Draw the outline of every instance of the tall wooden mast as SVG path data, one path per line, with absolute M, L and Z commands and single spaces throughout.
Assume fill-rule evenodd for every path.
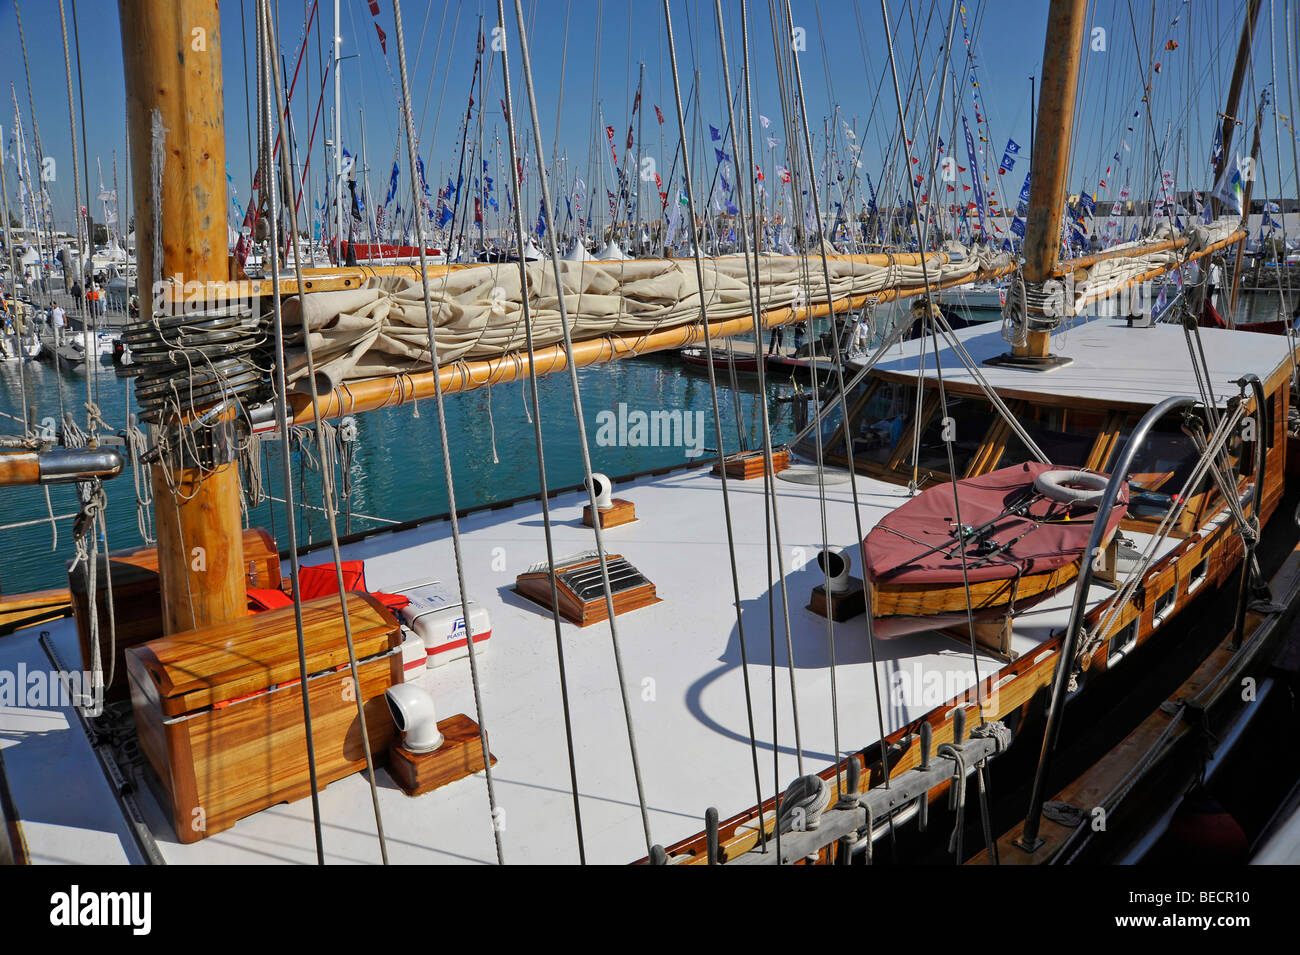
M 1222 123 L 1219 132 L 1221 148 L 1214 162 L 1212 188 L 1217 187 L 1232 154 L 1231 149 L 1235 131 L 1240 95 L 1251 56 L 1255 28 L 1261 4 L 1259 0 L 1250 0 L 1245 15 L 1224 111 L 1221 117 Z M 1222 202 L 1212 195 L 1210 201 L 1212 212 L 1217 217 L 1222 209 Z
M 1023 275 L 1027 288 L 1050 279 L 1057 266 L 1060 236 L 1070 163 L 1072 132 L 1086 17 L 1087 0 L 1053 0 L 1050 9 L 1043 58 L 1042 84 L 1032 156 L 1030 204 L 1024 248 L 1025 258 Z M 1030 329 L 1022 345 L 1013 346 L 1013 355 L 1031 358 L 1047 358 L 1051 331 Z
M 143 320 L 152 318 L 156 292 L 178 275 L 181 282 L 217 283 L 228 280 L 224 116 L 218 0 L 119 0 L 126 85 L 127 116 L 132 144 L 131 167 Z M 238 477 L 231 440 L 218 439 L 199 451 L 200 460 L 162 461 L 152 466 L 151 480 L 154 493 L 165 632 L 172 633 L 241 616 L 246 608 Z M 205 411 L 199 407 L 187 410 L 187 417 Z

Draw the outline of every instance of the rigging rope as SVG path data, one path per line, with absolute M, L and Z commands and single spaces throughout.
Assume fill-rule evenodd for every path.
M 468 623 L 469 601 L 464 572 L 451 457 L 448 440 L 444 400 L 439 376 L 435 374 L 435 396 L 445 482 L 448 498 L 449 518 L 460 601 Z M 418 210 L 420 197 L 417 168 L 417 152 L 407 70 L 400 0 L 393 1 L 402 101 L 411 177 L 412 201 Z M 426 324 L 429 337 L 430 361 L 436 373 L 439 364 L 428 281 L 428 268 L 422 218 L 416 214 L 416 236 L 418 241 Z M 490 760 L 484 759 L 484 771 L 494 840 L 498 864 L 505 864 L 501 834 L 504 821 L 497 802 Z M 484 718 L 476 652 L 473 639 L 467 641 L 473 690 L 483 753 L 490 753 L 487 725 Z M 313 409 L 320 408 L 315 392 L 315 371 L 311 375 L 313 391 Z
M 612 646 L 621 696 L 642 824 L 648 852 L 653 848 L 649 818 L 621 652 L 603 536 L 599 521 L 592 521 L 604 592 Z M 590 453 L 581 402 L 581 394 L 574 360 L 561 278 L 561 268 L 555 232 L 553 228 L 547 232 L 550 257 L 555 279 L 564 345 L 574 402 L 574 410 L 590 505 L 594 514 L 597 508 Z M 542 160 L 544 153 L 540 121 L 538 116 L 531 63 L 521 0 L 514 1 L 524 81 L 527 92 L 536 154 L 539 160 L 539 176 L 543 202 L 547 209 L 554 209 L 547 171 Z M 426 312 L 429 317 L 431 344 L 433 339 L 431 305 L 426 294 Z
M 269 241 L 266 247 L 271 269 L 275 382 L 274 394 L 283 450 L 282 471 L 285 492 L 295 624 L 304 725 L 311 795 L 314 840 L 318 865 L 324 865 L 324 855 L 316 758 L 309 693 L 305 692 L 308 682 L 303 623 L 296 521 L 292 505 L 293 497 L 289 423 L 285 377 L 284 339 L 279 285 L 278 186 L 271 167 L 271 140 L 274 129 L 268 68 L 274 69 L 274 47 L 268 0 L 256 0 L 256 34 L 255 41 L 259 138 L 259 176 L 267 186 L 271 214 L 268 218 Z M 376 804 L 376 821 L 380 836 L 381 855 L 387 861 L 381 822 Z M 349 659 L 355 669 L 355 658 L 349 637 Z M 369 767 L 370 759 L 367 741 L 366 758 Z
M 961 566 L 972 662 L 976 679 L 974 685 L 981 726 L 986 722 L 974 617 L 972 603 L 966 550 L 963 546 L 960 550 Z M 938 345 L 937 324 L 943 320 L 938 308 L 932 305 L 930 294 L 930 282 L 924 255 L 921 260 L 927 295 L 922 300 L 927 310 L 923 321 L 929 324 L 934 346 L 941 421 L 946 433 L 948 423 L 952 421 L 947 414 L 947 405 Z M 881 0 L 881 8 L 891 71 L 893 75 L 900 124 L 904 123 L 904 113 L 898 82 L 892 35 L 888 15 L 886 0 Z M 952 484 L 954 519 L 958 528 L 963 526 L 957 476 L 950 436 L 945 433 L 945 444 L 949 465 L 949 477 Z M 909 173 L 908 181 L 914 207 L 916 199 L 916 183 Z M 922 240 L 920 221 L 915 219 L 914 224 L 919 248 Z M 910 160 L 910 149 L 904 146 L 904 154 Z M 960 857 L 960 835 L 958 834 L 957 853 Z M 958 820 L 959 832 L 964 814 Z M 847 412 L 845 433 L 847 438 Z M 865 541 L 863 551 L 865 564 Z M 951 40 L 951 22 L 949 36 Z
M 530 373 L 527 377 L 524 405 L 525 413 L 533 427 L 546 552 L 547 566 L 553 568 L 555 564 L 553 529 L 542 432 L 541 409 L 537 383 L 536 366 L 525 261 L 522 251 L 525 246 L 525 231 L 518 179 L 512 173 L 509 178 L 515 195 L 514 209 L 515 233 L 521 253 L 518 257 L 521 287 L 521 307 L 528 351 Z M 580 864 L 586 864 L 585 840 L 582 822 L 567 672 L 560 620 L 557 577 L 553 572 L 549 578 L 552 617 L 557 655 L 560 692 L 578 852 Z M 517 169 L 519 151 L 517 144 L 507 45 L 504 41 L 501 45 L 502 71 L 510 169 Z M 504 0 L 497 0 L 498 27 L 503 38 L 506 34 Z M 529 414 L 527 398 L 530 392 L 536 414 Z

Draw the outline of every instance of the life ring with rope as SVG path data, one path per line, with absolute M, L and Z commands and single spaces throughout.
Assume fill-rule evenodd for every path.
M 1052 501 L 1072 505 L 1089 505 L 1099 503 L 1103 495 L 1109 480 L 1107 476 L 1088 471 L 1073 469 L 1059 469 L 1041 473 L 1034 480 L 1034 489 Z

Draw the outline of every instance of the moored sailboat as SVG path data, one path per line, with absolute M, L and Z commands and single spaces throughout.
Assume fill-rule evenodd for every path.
M 203 356 L 207 378 L 163 363 L 149 400 L 160 543 L 147 554 L 83 555 L 72 575 L 86 602 L 77 618 L 20 630 L 0 643 L 5 665 L 82 661 L 122 697 L 102 716 L 120 735 L 83 731 L 76 700 L 66 733 L 5 748 L 5 771 L 27 857 L 211 862 L 393 858 L 401 861 L 514 860 L 792 861 L 870 856 L 881 830 L 941 809 L 931 794 L 980 775 L 1040 714 L 1048 686 L 1057 720 L 1071 683 L 1093 700 L 1240 571 L 1243 613 L 1258 528 L 1277 508 L 1283 492 L 1294 354 L 1289 339 L 1219 330 L 1080 320 L 1055 347 L 1042 286 L 1077 270 L 1053 254 L 1065 170 L 1043 161 L 1030 263 L 952 248 L 906 255 L 758 254 L 719 259 L 563 261 L 553 233 L 544 260 L 431 269 L 424 234 L 415 237 L 420 268 L 280 270 L 274 224 L 269 274 L 187 316 L 147 315 L 138 328 L 160 355 Z M 821 404 L 790 468 L 779 465 L 769 433 L 733 485 L 718 426 L 717 476 L 694 464 L 662 472 L 604 479 L 581 436 L 586 486 L 551 491 L 539 453 L 539 493 L 500 507 L 449 513 L 380 533 L 337 535 L 317 549 L 324 593 L 304 593 L 307 552 L 289 531 L 284 581 L 278 542 L 260 543 L 239 525 L 238 427 L 315 426 L 337 416 L 446 394 L 566 370 L 578 398 L 576 367 L 697 342 L 716 397 L 717 338 L 752 333 L 757 355 L 765 330 L 1000 274 L 1024 289 L 1008 319 L 1012 356 L 997 327 L 952 328 L 939 311 L 920 309 L 921 334 L 906 343 L 898 326 L 868 359 L 834 359 L 835 399 Z M 220 85 L 184 51 L 191 21 L 219 35 L 206 7 L 134 1 L 123 6 L 133 123 L 143 131 L 158 110 L 176 151 L 132 158 L 137 183 L 165 182 L 160 194 L 137 188 L 143 275 L 190 274 L 227 291 L 230 271 L 195 243 L 153 243 L 155 226 L 200 233 L 221 179 Z M 69 849 L 65 832 L 44 829 L 38 768 L 54 748 L 86 778 L 86 805 L 59 825 L 106 836 Z M 1230 221 L 1166 247 L 1132 249 L 1133 271 L 1087 289 L 1094 296 L 1220 251 L 1241 236 Z M 1067 142 L 1083 5 L 1054 2 L 1052 42 L 1076 50 L 1057 65 L 1053 150 Z M 946 572 L 944 602 L 885 605 L 891 578 L 929 556 L 966 569 L 961 586 Z M 786 567 L 788 545 L 808 554 L 834 545 L 864 568 L 858 614 L 831 609 L 831 560 Z M 996 611 L 999 617 L 925 627 L 878 648 L 876 620 L 931 610 L 961 616 Z M 892 528 L 942 547 L 889 556 L 869 543 Z M 983 601 L 967 581 L 972 569 L 1001 589 L 1010 575 L 1027 590 Z M 99 627 L 102 612 L 132 598 L 155 610 Z M 910 665 L 941 678 L 938 698 L 906 683 Z M 259 3 L 260 56 L 275 50 L 269 4 Z M 760 748 L 780 782 L 800 781 L 782 794 L 758 779 Z M 1085 480 L 1095 501 L 1043 500 Z M 750 685 L 771 679 L 772 712 L 758 712 Z M 258 92 L 268 117 L 282 112 L 275 78 Z M 101 761 L 156 790 L 123 791 Z M 105 664 L 101 643 L 114 632 L 124 665 Z M 695 832 L 709 801 L 731 814 Z M 413 596 L 396 613 L 370 590 Z M 27 461 L 15 462 L 13 483 L 42 479 Z M 816 586 L 824 587 L 821 615 L 799 607 Z M 734 601 L 718 600 L 718 580 L 730 565 Z M 254 590 L 283 607 L 248 613 Z M 1090 476 L 1034 483 L 1064 466 Z M 517 200 L 515 248 L 528 248 Z M 192 169 L 169 155 L 210 156 Z M 107 740 L 136 738 L 134 756 Z M 925 532 L 907 522 L 927 508 Z M 1120 535 L 1136 555 L 1120 561 Z M 273 348 L 275 374 L 260 374 Z

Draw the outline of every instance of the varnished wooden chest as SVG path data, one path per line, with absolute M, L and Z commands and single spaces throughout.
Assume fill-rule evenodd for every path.
M 114 601 L 116 644 L 116 663 L 111 684 L 105 683 L 106 700 L 125 699 L 129 692 L 123 655 L 125 648 L 162 637 L 163 631 L 158 553 L 156 546 L 113 551 L 99 558 L 96 582 L 98 593 L 97 606 L 104 679 L 108 681 L 110 666 L 108 655 L 110 632 L 106 590 L 110 563 Z M 243 535 L 243 557 L 247 586 L 251 588 L 279 588 L 281 584 L 280 562 L 274 539 L 266 530 L 251 527 Z M 91 647 L 87 577 L 84 565 L 69 569 L 69 584 L 84 670 L 91 670 Z
M 287 607 L 163 638 L 125 651 L 134 716 L 141 747 L 156 773 L 179 840 L 187 844 L 227 828 L 245 816 L 275 804 L 309 796 L 310 788 L 294 611 Z M 320 786 L 366 768 L 338 596 L 332 595 L 303 603 L 303 626 L 317 775 Z M 383 692 L 402 678 L 400 625 L 371 595 L 349 592 L 347 602 L 371 749 L 375 761 L 382 764 L 396 730 Z

